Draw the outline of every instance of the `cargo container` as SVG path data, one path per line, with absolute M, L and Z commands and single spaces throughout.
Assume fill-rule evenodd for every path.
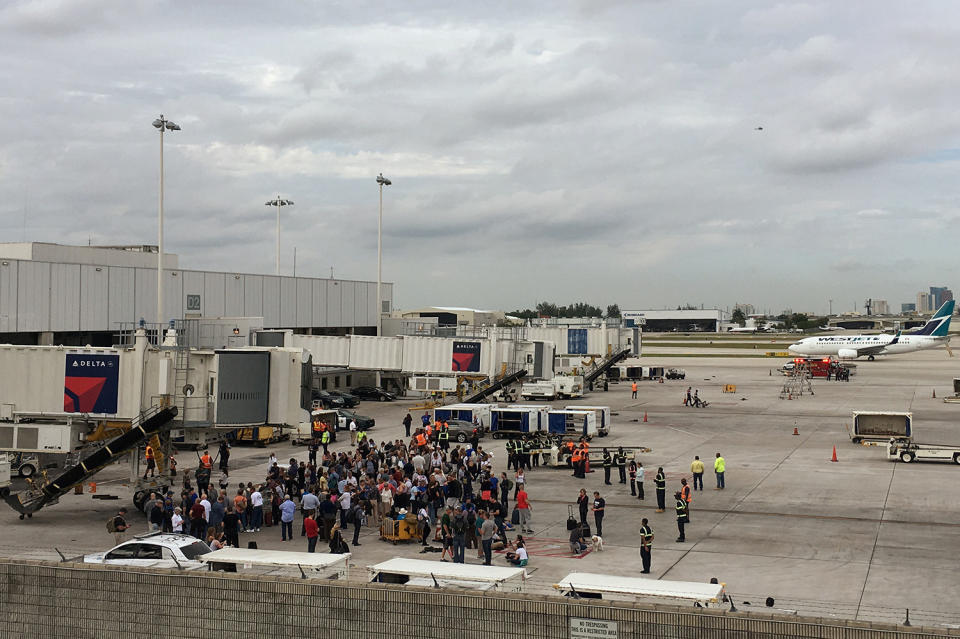
M 494 438 L 507 438 L 547 429 L 547 421 L 546 417 L 549 407 L 545 406 L 510 406 L 505 408 L 491 408 L 491 430 Z
M 598 434 L 596 413 L 588 410 L 554 410 L 549 412 L 548 419 L 549 432 L 553 434 L 589 438 Z
M 238 443 L 250 444 L 262 447 L 282 440 L 288 437 L 281 428 L 277 428 L 268 426 L 258 426 L 260 427 L 243 428 L 237 429 L 237 435 L 235 441 Z
M 590 411 L 595 413 L 597 421 L 597 431 L 599 436 L 603 437 L 609 434 L 611 426 L 611 410 L 609 406 L 566 406 L 563 410 Z
M 408 389 L 414 391 L 424 393 L 432 393 L 436 392 L 445 393 L 455 393 L 457 389 L 457 381 L 455 376 L 410 376 L 408 379 Z
M 890 438 L 911 439 L 913 435 L 912 430 L 912 413 L 905 412 L 853 411 L 852 416 L 852 425 L 850 436 L 853 443 L 868 442 L 887 442 Z
M 477 423 L 484 429 L 491 427 L 492 415 L 491 411 L 499 406 L 496 404 L 485 403 L 487 404 L 453 404 L 434 408 L 434 420 L 447 420 L 456 419 L 470 423 L 474 423 L 474 417 L 477 417 Z

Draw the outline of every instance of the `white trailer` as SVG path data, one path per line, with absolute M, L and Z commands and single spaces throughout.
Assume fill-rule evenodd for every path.
M 525 568 L 517 567 L 485 566 L 473 564 L 463 564 L 401 558 L 394 558 L 368 567 L 372 582 L 399 584 L 408 584 L 414 579 L 424 579 L 452 582 L 461 587 L 467 587 L 470 582 L 479 583 L 500 592 L 521 592 L 526 578 Z
M 609 406 L 584 406 L 570 405 L 564 407 L 564 410 L 591 411 L 595 413 L 597 421 L 597 434 L 602 437 L 609 435 L 611 424 L 611 410 Z
M 671 581 L 643 578 L 638 578 L 577 572 L 569 574 L 553 586 L 565 596 L 586 599 L 634 598 L 638 600 L 649 600 L 661 602 L 683 602 L 704 607 L 718 607 L 726 598 L 724 585 L 696 582 Z
M 945 461 L 960 464 L 960 446 L 952 445 L 928 444 L 917 443 L 905 438 L 891 438 L 887 448 L 888 459 L 910 463 L 914 461 Z
M 873 411 L 852 411 L 852 427 L 850 431 L 850 436 L 853 443 L 873 442 L 880 444 L 887 441 L 891 438 L 902 440 L 912 439 L 912 412 Z

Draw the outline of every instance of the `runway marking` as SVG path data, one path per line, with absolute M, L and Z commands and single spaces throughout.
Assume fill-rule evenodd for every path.
M 529 556 L 553 557 L 559 558 L 582 559 L 592 552 L 592 548 L 588 545 L 587 549 L 578 555 L 571 554 L 569 550 L 569 541 L 561 539 L 533 537 L 524 537 L 524 543 Z M 505 554 L 509 550 L 504 549 L 494 551 L 495 554 Z

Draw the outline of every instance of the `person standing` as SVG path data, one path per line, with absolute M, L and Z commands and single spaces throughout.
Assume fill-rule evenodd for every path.
M 492 565 L 492 546 L 493 540 L 498 531 L 496 524 L 487 512 L 482 512 L 483 522 L 480 528 L 481 544 L 483 552 L 484 561 L 484 565 Z
M 451 523 L 451 530 L 453 538 L 453 563 L 465 563 L 465 549 L 466 531 L 469 524 L 463 511 L 461 506 L 455 507 L 455 513 Z
M 658 507 L 656 512 L 665 512 L 665 501 L 666 481 L 664 472 L 662 467 L 659 467 L 655 480 L 656 494 Z
M 304 520 L 304 526 L 306 530 L 306 535 L 308 547 L 307 552 L 314 554 L 319 537 L 319 527 L 312 514 L 308 514 Z
M 684 527 L 687 522 L 687 508 L 686 503 L 683 499 L 680 492 L 675 493 L 677 524 L 679 535 L 676 541 L 680 543 L 685 542 L 685 534 Z
M 324 455 L 327 455 L 328 451 L 328 447 L 330 443 L 330 435 L 329 426 L 322 431 L 321 436 L 320 442 L 322 447 L 324 451 Z
M 627 472 L 628 476 L 631 493 L 631 496 L 636 496 L 636 482 L 637 466 L 635 460 L 631 460 L 627 468 Z
M 593 506 L 592 508 L 594 515 L 596 527 L 596 534 L 598 537 L 602 537 L 602 525 L 605 509 L 605 499 L 601 497 L 599 492 L 595 491 L 594 493 Z
M 640 461 L 636 461 L 636 482 L 638 494 L 638 499 L 645 500 L 644 489 L 645 469 Z
M 693 490 L 703 490 L 703 483 L 702 479 L 704 471 L 704 465 L 699 456 L 695 456 L 694 460 L 691 464 L 691 470 L 693 478 Z
M 219 469 L 224 473 L 228 473 L 229 469 L 229 460 L 231 452 L 229 443 L 222 441 L 219 446 L 218 456 L 219 458 Z
M 255 490 L 250 495 L 250 504 L 252 507 L 252 520 L 249 527 L 250 531 L 255 532 L 259 532 L 263 523 L 263 508 L 264 502 L 260 486 L 257 486 Z
M 223 525 L 223 531 L 229 545 L 235 548 L 239 548 L 239 530 L 241 523 L 240 518 L 235 511 L 232 505 L 228 505 L 224 516 Z
M 686 505 L 686 522 L 689 523 L 690 504 L 692 500 L 691 493 L 691 489 L 687 482 L 685 478 L 681 478 L 681 489 L 680 494 Z
M 357 432 L 358 428 L 355 419 L 351 418 L 348 427 L 350 435 L 351 442 L 351 446 L 356 446 L 357 442 Z
M 154 450 L 152 446 L 148 444 L 145 449 L 146 469 L 143 478 L 146 479 L 149 472 L 151 477 L 155 476 L 156 463 Z
M 587 490 L 581 488 L 577 500 L 579 510 L 580 522 L 581 525 L 586 523 L 587 514 L 590 505 L 589 502 L 590 500 L 586 491 Z
M 643 517 L 641 527 L 639 532 L 640 536 L 640 554 L 642 562 L 642 574 L 650 574 L 652 551 L 652 543 L 654 535 L 647 519 Z
M 610 478 L 611 470 L 613 463 L 612 457 L 606 447 L 603 450 L 603 456 L 602 463 L 604 471 L 604 481 L 605 485 L 611 485 Z
M 524 485 L 520 485 L 519 489 L 516 495 L 516 509 L 519 513 L 519 523 L 521 531 L 530 533 L 534 532 L 530 527 L 530 515 L 531 507 L 529 502 L 527 493 Z
M 360 546 L 359 539 L 360 532 L 363 524 L 364 514 L 364 507 L 358 498 L 354 502 L 348 515 L 348 520 L 352 518 L 352 522 L 354 527 L 354 531 L 352 543 L 353 546 Z
M 725 486 L 724 476 L 725 470 L 725 460 L 718 451 L 714 464 L 714 468 L 716 476 L 716 481 L 717 485 L 715 490 L 722 490 Z
M 638 386 L 636 381 L 632 381 L 631 389 L 632 395 L 630 396 L 634 399 L 638 398 L 637 397 Z
M 618 470 L 619 480 L 620 484 L 626 484 L 626 472 L 627 456 L 622 447 L 619 446 L 615 459 Z
M 409 411 L 408 412 L 402 421 L 403 425 L 405 429 L 405 437 L 409 439 L 411 433 L 412 417 Z
M 296 506 L 289 494 L 285 494 L 283 502 L 280 507 L 281 513 L 281 525 L 282 541 L 293 540 L 292 526 L 294 519 L 294 515 L 296 511 Z

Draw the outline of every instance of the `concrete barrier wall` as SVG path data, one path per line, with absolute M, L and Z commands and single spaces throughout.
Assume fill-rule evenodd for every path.
M 479 594 L 342 581 L 290 579 L 215 573 L 192 573 L 146 569 L 131 571 L 105 566 L 0 560 L 0 637 L 62 637 L 79 638 L 159 636 L 166 637 L 236 636 L 366 638 L 441 637 L 445 639 L 537 637 L 563 639 L 570 637 L 570 618 L 616 621 L 618 638 L 765 639 L 792 637 L 834 639 L 889 639 L 960 636 L 960 631 L 908 628 L 862 622 L 768 616 L 665 606 L 613 605 L 613 601 L 588 603 L 533 595 Z

